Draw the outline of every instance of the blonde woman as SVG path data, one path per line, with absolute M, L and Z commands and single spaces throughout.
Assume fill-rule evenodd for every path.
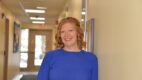
M 61 20 L 61 21 L 58 26 L 57 33 L 55 39 L 56 37 L 56 46 L 57 48 L 58 49 L 47 52 L 47 53 L 43 61 L 39 71 L 38 74 L 38 80 L 98 80 L 98 63 L 96 55 L 92 54 L 94 53 L 87 52 L 83 50 L 82 49 L 84 45 L 83 38 L 83 31 L 80 27 L 80 22 L 75 18 L 71 17 L 67 17 L 67 18 Z

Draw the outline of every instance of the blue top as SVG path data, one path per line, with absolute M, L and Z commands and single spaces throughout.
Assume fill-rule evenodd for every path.
M 38 74 L 37 80 L 98 80 L 98 63 L 97 58 L 93 53 L 87 52 L 83 50 L 82 50 L 79 52 L 66 51 L 63 49 L 56 49 L 58 50 L 49 51 L 44 58 L 44 59 L 41 66 L 39 71 Z

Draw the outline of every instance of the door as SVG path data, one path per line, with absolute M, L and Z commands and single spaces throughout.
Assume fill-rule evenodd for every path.
M 7 59 L 8 55 L 8 37 L 9 31 L 8 33 L 9 29 L 9 20 L 8 19 L 4 17 L 0 17 L 0 80 L 6 80 L 7 72 L 7 63 L 8 59 L 7 61 L 8 57 Z
M 28 54 L 28 59 L 27 63 L 28 61 L 27 70 L 30 71 L 37 71 L 39 69 L 39 65 L 40 66 L 45 54 L 48 50 L 52 50 L 52 30 L 38 30 L 30 29 L 29 32 L 29 39 Z
M 8 42 L 9 38 L 9 19 L 6 18 L 5 21 L 5 41 L 4 45 L 5 43 L 4 56 L 4 70 L 3 68 L 4 72 L 4 79 L 2 80 L 7 80 L 7 76 L 8 66 L 8 56 L 9 46 L 9 42 L 8 44 L 9 40 Z

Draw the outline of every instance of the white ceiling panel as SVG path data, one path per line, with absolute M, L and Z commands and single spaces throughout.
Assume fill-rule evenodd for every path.
M 55 22 L 57 19 L 59 15 L 64 7 L 65 4 L 67 0 L 2 0 L 2 2 L 10 11 L 16 15 L 16 17 L 20 19 L 22 23 L 31 23 L 31 20 L 28 18 L 32 16 L 32 17 L 36 16 L 39 17 L 37 16 L 41 17 L 45 17 L 46 18 L 46 22 L 49 23 L 55 23 Z M 35 8 L 39 6 L 40 7 L 46 7 L 47 9 L 46 8 L 46 13 L 42 14 L 33 13 L 31 14 L 32 13 L 27 13 L 23 10 L 26 9 L 37 9 Z

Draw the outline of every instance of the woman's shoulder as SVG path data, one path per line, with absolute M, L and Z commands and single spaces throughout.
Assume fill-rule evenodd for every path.
M 95 53 L 83 50 L 82 52 L 88 57 L 88 58 L 97 60 L 97 55 Z
M 61 53 L 61 49 L 54 49 L 56 50 L 51 50 L 46 52 L 46 54 L 50 55 L 54 55 L 59 53 L 60 51 Z

